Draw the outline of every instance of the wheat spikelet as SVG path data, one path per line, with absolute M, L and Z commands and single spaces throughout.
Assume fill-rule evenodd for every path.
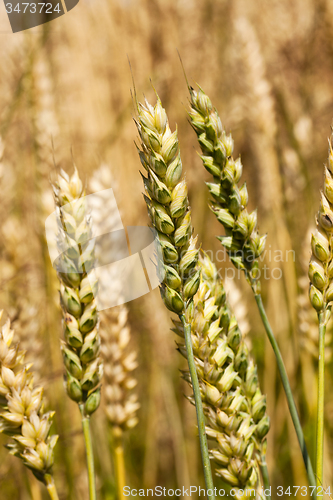
M 98 329 L 98 315 L 97 308 L 94 298 L 97 292 L 98 284 L 93 272 L 94 258 L 94 241 L 91 237 L 91 222 L 87 212 L 84 190 L 76 168 L 71 178 L 64 171 L 59 175 L 57 181 L 54 185 L 55 200 L 58 213 L 59 232 L 58 237 L 58 246 L 61 253 L 57 265 L 58 275 L 61 282 L 60 296 L 63 312 L 64 334 L 65 339 L 62 343 L 62 350 L 64 362 L 66 369 L 66 386 L 69 397 L 83 406 L 85 415 L 90 415 L 98 408 L 100 401 L 100 385 L 103 369 L 99 354 L 100 348 L 100 339 Z
M 207 256 L 200 257 L 199 262 L 202 269 L 202 278 L 198 293 L 194 297 L 194 305 L 187 312 L 187 321 L 191 324 L 193 349 L 201 390 L 202 399 L 207 420 L 206 433 L 214 441 L 210 449 L 211 457 L 216 465 L 216 474 L 220 476 L 232 486 L 242 489 L 251 488 L 260 488 L 259 473 L 260 456 L 264 445 L 263 441 L 269 429 L 269 420 L 266 414 L 266 397 L 262 395 L 258 382 L 257 369 L 250 355 L 235 317 L 228 303 L 222 281 L 218 277 L 216 268 Z M 182 323 L 174 321 L 174 331 L 183 338 Z M 183 339 L 178 344 L 179 351 L 185 356 L 187 356 Z M 190 383 L 189 373 L 185 372 L 184 377 Z
M 15 441 L 7 446 L 10 453 L 21 458 L 25 466 L 29 468 L 39 480 L 45 482 L 45 476 L 50 474 L 54 460 L 53 451 L 58 436 L 49 436 L 54 412 L 43 413 L 43 388 L 34 386 L 33 375 L 29 370 L 31 365 L 24 364 L 24 351 L 19 351 L 19 344 L 13 345 L 13 331 L 8 320 L 2 328 L 0 335 L 0 368 L 1 372 L 0 383 L 0 432 L 9 435 Z M 1 310 L 0 319 L 2 315 Z

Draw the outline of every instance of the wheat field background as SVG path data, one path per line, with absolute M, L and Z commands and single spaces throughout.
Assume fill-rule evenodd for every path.
M 225 0 L 81 0 L 77 7 L 63 17 L 41 27 L 16 34 L 0 33 L 0 132 L 4 153 L 0 165 L 0 307 L 6 310 L 44 386 L 48 405 L 56 410 L 56 432 L 60 435 L 54 470 L 61 500 L 88 499 L 84 451 L 79 417 L 63 388 L 63 371 L 59 343 L 61 327 L 57 277 L 49 259 L 44 232 L 45 219 L 54 209 L 50 179 L 55 173 L 53 154 L 57 165 L 71 173 L 71 148 L 81 175 L 87 183 L 102 164 L 109 165 L 124 226 L 146 225 L 148 221 L 143 196 L 135 142 L 137 134 L 132 118 L 135 112 L 131 95 L 132 81 L 129 60 L 139 97 L 154 95 L 151 80 L 168 112 L 172 129 L 177 124 L 195 231 L 200 235 L 203 248 L 218 256 L 219 244 L 214 236 L 222 231 L 207 207 L 206 176 L 197 152 L 195 137 L 187 121 L 187 89 L 177 50 L 191 84 L 199 83 L 218 108 L 225 129 L 233 134 L 236 154 L 241 154 L 250 197 L 250 209 L 257 207 L 261 233 L 268 233 L 266 264 L 275 274 L 262 282 L 267 311 L 285 360 L 311 456 L 315 439 L 317 332 L 307 297 L 307 265 L 310 254 L 310 229 L 314 227 L 333 114 L 333 0 L 263 1 Z M 150 488 L 158 485 L 173 488 L 203 483 L 194 409 L 184 397 L 190 391 L 178 374 L 185 362 L 176 351 L 169 315 L 160 298 L 158 289 L 128 304 L 133 349 L 137 350 L 137 388 L 140 404 L 138 425 L 125 436 L 127 483 L 134 488 Z M 267 461 L 273 487 L 307 484 L 302 460 L 274 360 L 250 292 L 242 278 L 236 282 L 241 294 L 236 300 L 241 315 L 245 315 L 263 392 L 267 394 L 267 411 L 271 418 L 271 429 L 268 436 Z M 47 497 L 35 479 L 1 445 L 0 454 L 0 500 L 40 500 Z M 102 409 L 92 419 L 96 461 L 98 498 L 108 500 L 116 497 L 112 460 L 108 443 L 108 428 Z M 327 346 L 324 487 L 333 486 L 333 415 L 331 346 L 329 333 Z M 222 274 L 231 265 L 221 259 Z M 273 260 L 278 248 L 283 258 Z

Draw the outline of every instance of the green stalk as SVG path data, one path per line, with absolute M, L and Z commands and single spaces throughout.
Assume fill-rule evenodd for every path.
M 324 382 L 325 360 L 325 335 L 326 329 L 325 312 L 318 313 L 319 327 L 319 353 L 318 376 L 318 387 L 317 420 L 316 454 L 316 471 L 317 487 L 323 485 L 323 453 L 324 443 L 323 445 L 324 437 Z
M 90 429 L 90 418 L 84 414 L 84 406 L 79 404 L 82 417 L 82 424 L 85 443 L 87 463 L 88 476 L 89 490 L 89 500 L 96 500 L 95 474 L 94 467 L 94 460 L 92 442 L 91 434 Z
M 261 461 L 260 466 L 263 482 L 265 492 L 266 490 L 270 491 L 270 483 L 268 470 L 266 460 L 266 455 L 262 454 L 261 457 Z M 271 495 L 269 494 L 270 495 L 265 495 L 265 499 L 267 500 L 271 500 Z
M 124 488 L 126 485 L 126 480 L 124 456 L 124 452 L 122 438 L 119 436 L 113 436 L 114 445 L 113 443 L 114 462 L 116 477 L 116 483 L 118 496 L 118 500 L 122 500 L 124 497 Z
M 314 487 L 316 486 L 316 482 L 312 466 L 306 446 L 305 440 L 299 418 L 297 410 L 284 364 L 277 342 L 268 320 L 262 301 L 261 295 L 255 292 L 255 298 L 263 324 L 277 360 L 277 363 L 287 400 L 290 413 L 297 436 L 301 450 L 309 481 L 309 485 Z M 316 498 L 316 492 L 311 493 L 313 497 Z
M 214 491 L 214 487 L 210 462 L 208 450 L 208 446 L 205 428 L 205 421 L 198 378 L 193 353 L 191 335 L 191 325 L 187 323 L 184 314 L 180 316 L 184 329 L 184 333 L 187 356 L 188 364 L 193 388 L 196 410 L 200 444 L 201 456 L 208 499 L 211 500 L 215 500 Z M 208 494 L 209 491 L 212 494 Z
M 52 500 L 59 500 L 59 499 L 54 481 L 53 476 L 49 474 L 45 474 L 44 479 L 47 490 L 51 499 Z

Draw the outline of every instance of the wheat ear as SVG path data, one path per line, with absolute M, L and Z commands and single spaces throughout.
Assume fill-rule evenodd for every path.
M 304 242 L 301 261 L 302 274 L 298 280 L 299 293 L 297 298 L 298 310 L 298 325 L 301 346 L 313 360 L 317 361 L 318 357 L 319 342 L 318 333 L 318 324 L 317 311 L 314 309 L 309 300 L 309 279 L 308 275 L 309 271 L 309 243 L 313 237 L 314 228 L 312 227 L 308 229 Z M 332 331 L 333 325 L 328 322 L 325 335 L 325 362 L 328 363 L 332 360 Z M 313 262 L 312 256 L 311 261 Z
M 200 281 L 200 270 L 197 269 L 198 251 L 196 244 L 197 238 L 192 237 L 191 212 L 189 206 L 187 194 L 187 186 L 185 180 L 181 180 L 182 166 L 177 135 L 177 130 L 171 133 L 166 113 L 158 96 L 157 103 L 153 108 L 146 99 L 145 104 L 137 103 L 138 117 L 135 121 L 141 140 L 141 149 L 139 153 L 141 162 L 147 173 L 147 177 L 143 176 L 143 180 L 146 193 L 145 198 L 151 223 L 157 232 L 162 251 L 162 261 L 158 262 L 158 268 L 163 270 L 163 282 L 160 289 L 163 300 L 167 308 L 178 315 L 183 324 L 187 356 L 194 393 L 198 424 L 202 461 L 208 498 L 214 500 L 213 482 L 209 458 L 203 410 L 197 373 L 194 361 L 191 340 L 191 327 L 186 318 L 186 312 L 193 302 L 192 299 L 198 289 Z
M 321 485 L 323 481 L 323 454 L 324 432 L 324 382 L 325 360 L 325 339 L 326 327 L 331 314 L 331 303 L 333 300 L 333 256 L 332 252 L 333 212 L 333 157 L 332 142 L 330 139 L 329 144 L 328 161 L 325 170 L 324 188 L 322 193 L 320 206 L 316 221 L 317 223 L 317 231 L 312 236 L 311 244 L 312 250 L 312 254 L 309 266 L 309 273 L 310 285 L 309 292 L 311 304 L 317 312 L 319 325 L 319 349 L 318 382 L 317 425 L 317 435 L 316 444 L 317 448 L 316 461 L 316 466 L 317 486 Z
M 70 177 L 62 171 L 53 187 L 58 215 L 59 230 L 58 239 L 58 246 L 61 254 L 57 263 L 60 282 L 60 298 L 63 311 L 64 339 L 61 343 L 62 354 L 66 370 L 66 387 L 68 396 L 78 403 L 82 417 L 82 422 L 87 455 L 90 500 L 96 499 L 93 453 L 90 431 L 90 417 L 98 408 L 100 401 L 100 384 L 103 371 L 103 367 L 100 356 L 100 342 L 97 307 L 94 298 L 97 292 L 98 284 L 93 272 L 94 259 L 94 241 L 92 235 L 91 222 L 87 208 L 83 186 L 75 166 L 74 174 Z
M 191 325 L 192 344 L 206 419 L 206 431 L 214 443 L 210 450 L 210 454 L 217 467 L 215 473 L 233 487 L 242 490 L 250 488 L 259 489 L 259 469 L 265 446 L 265 437 L 269 429 L 269 419 L 266 414 L 266 397 L 262 395 L 258 382 L 257 369 L 250 355 L 235 317 L 227 301 L 227 297 L 222 281 L 218 276 L 216 268 L 207 255 L 201 256 L 199 262 L 202 272 L 202 278 L 198 293 L 194 297 L 193 306 L 186 311 L 186 319 Z M 181 322 L 174 322 L 175 326 L 174 331 L 182 338 L 178 343 L 179 351 L 186 357 L 186 352 L 183 338 L 184 332 Z M 184 378 L 190 383 L 189 373 L 185 371 Z M 243 498 L 244 493 L 239 490 L 237 498 Z
M 21 458 L 25 466 L 31 470 L 37 479 L 45 484 L 52 500 L 59 500 L 52 475 L 52 468 L 54 461 L 54 448 L 59 436 L 49 434 L 54 412 L 43 413 L 43 387 L 34 386 L 33 373 L 28 370 L 32 367 L 24 362 L 25 351 L 19 351 L 19 344 L 13 345 L 14 332 L 11 328 L 8 319 L 0 333 L 0 432 L 12 437 L 13 443 L 6 445 L 11 454 Z M 0 311 L 0 320 L 4 312 Z
M 197 135 L 202 153 L 201 157 L 204 167 L 213 177 L 213 182 L 206 183 L 212 198 L 210 207 L 220 223 L 224 226 L 226 235 L 217 237 L 226 250 L 231 260 L 236 267 L 245 271 L 247 278 L 254 287 L 258 281 L 258 259 L 265 247 L 266 235 L 260 236 L 257 230 L 257 210 L 249 214 L 246 208 L 248 203 L 248 194 L 245 182 L 241 187 L 237 186 L 241 179 L 243 167 L 240 158 L 234 160 L 232 156 L 234 144 L 231 135 L 227 135 L 223 129 L 221 121 L 208 96 L 200 88 L 197 92 L 190 88 L 191 99 L 190 122 Z
M 286 395 L 289 408 L 302 453 L 310 485 L 315 487 L 316 482 L 295 403 L 288 378 L 279 347 L 267 317 L 260 293 L 259 258 L 264 249 L 266 236 L 260 236 L 256 228 L 257 224 L 257 215 L 256 211 L 249 214 L 246 209 L 248 201 L 248 194 L 245 183 L 239 188 L 238 186 L 242 172 L 242 164 L 240 158 L 234 160 L 232 156 L 233 148 L 233 141 L 231 135 L 226 135 L 217 112 L 213 106 L 210 99 L 199 86 L 196 92 L 192 87 L 188 87 L 190 94 L 190 122 L 197 135 L 201 150 L 203 154 L 201 158 L 205 167 L 213 177 L 213 182 L 207 183 L 211 196 L 210 206 L 220 223 L 224 226 L 226 235 L 217 237 L 226 249 L 234 265 L 245 272 L 245 276 L 253 291 L 261 318 L 276 358 L 282 382 Z
M 105 413 L 112 430 L 114 459 L 117 479 L 118 498 L 123 498 L 126 481 L 123 439 L 124 432 L 135 427 L 138 423 L 137 412 L 140 406 L 137 395 L 133 390 L 137 383 L 132 373 L 137 366 L 136 351 L 129 351 L 128 346 L 130 339 L 130 328 L 127 323 L 128 309 L 124 304 L 101 312 L 101 326 L 102 352 L 104 367 L 104 379 Z
M 113 439 L 113 449 L 118 495 L 119 499 L 124 498 L 124 488 L 126 484 L 126 472 L 124 456 L 123 436 L 124 432 L 135 427 L 138 422 L 137 411 L 140 406 L 137 394 L 132 390 L 136 387 L 137 381 L 133 375 L 133 371 L 137 368 L 136 352 L 129 349 L 131 333 L 128 323 L 128 308 L 126 304 L 122 304 L 123 300 L 119 276 L 113 276 L 111 271 L 108 275 L 109 282 L 112 283 L 112 292 L 116 295 L 118 306 L 100 311 L 101 354 L 103 359 L 104 373 L 104 386 L 105 414 L 110 425 Z M 98 234 L 106 234 L 106 221 L 109 229 L 116 227 L 119 220 L 119 212 L 112 199 L 108 200 L 96 198 L 93 225 Z M 89 182 L 90 191 L 95 193 L 112 188 L 114 192 L 118 190 L 118 185 L 112 174 L 108 165 L 104 164 L 95 171 Z

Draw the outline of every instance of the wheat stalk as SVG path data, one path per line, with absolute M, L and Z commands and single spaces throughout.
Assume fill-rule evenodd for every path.
M 49 434 L 54 412 L 43 413 L 43 388 L 34 385 L 33 374 L 30 370 L 31 365 L 24 363 L 25 352 L 19 350 L 19 344 L 13 345 L 14 332 L 11 328 L 8 319 L 0 333 L 0 410 L 0 432 L 10 436 L 14 442 L 7 445 L 10 453 L 22 459 L 25 466 L 29 468 L 37 479 L 45 484 L 52 500 L 58 499 L 52 474 L 52 468 L 54 461 L 54 448 L 59 436 Z M 0 311 L 0 321 L 4 312 Z
M 66 370 L 66 387 L 68 396 L 78 403 L 82 417 L 82 422 L 87 454 L 90 500 L 96 500 L 93 454 L 89 423 L 90 417 L 97 409 L 100 403 L 100 383 L 103 371 L 103 367 L 100 357 L 100 338 L 98 328 L 98 315 L 96 303 L 94 299 L 97 292 L 98 284 L 93 272 L 94 258 L 94 241 L 92 237 L 91 223 L 87 209 L 82 182 L 75 167 L 74 174 L 70 177 L 62 171 L 53 187 L 54 191 L 59 223 L 58 246 L 61 254 L 57 263 L 58 275 L 61 283 L 60 292 L 60 298 L 63 311 L 64 339 L 61 343 L 62 354 Z

